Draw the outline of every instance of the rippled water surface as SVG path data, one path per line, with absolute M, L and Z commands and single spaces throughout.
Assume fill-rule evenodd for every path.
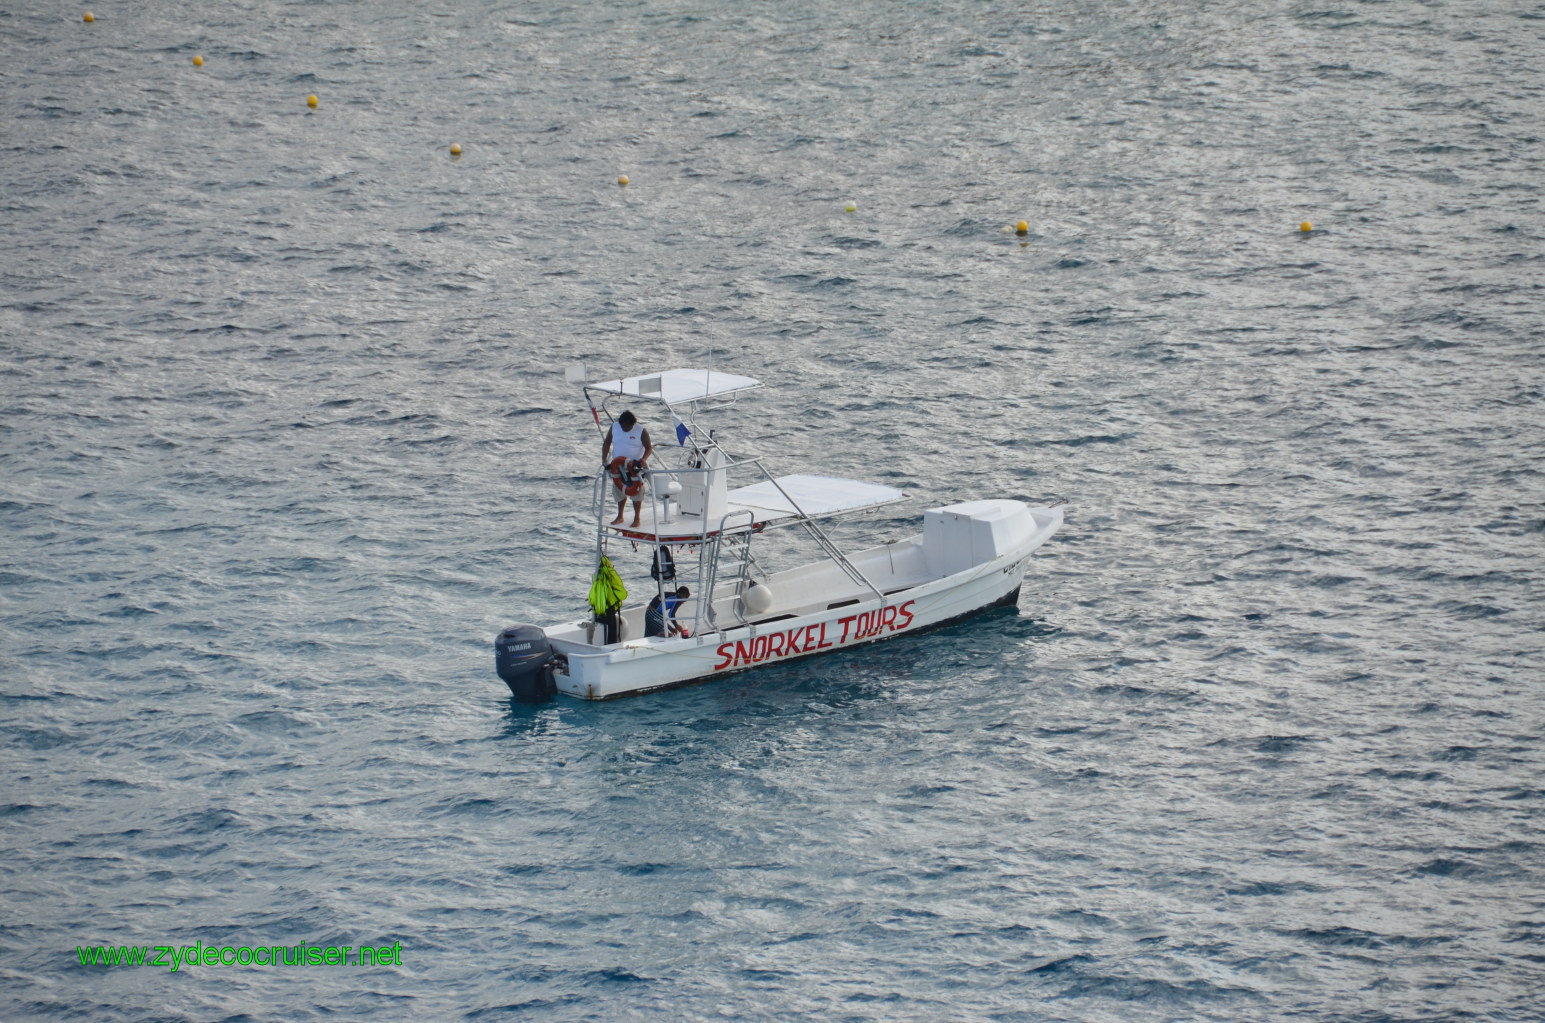
M 731 3 L 109 3 L 0 6 L 0 767 L 0 1019 L 297 1020 L 1404 1021 L 1545 1019 L 1545 711 L 1545 409 L 1545 8 L 1530 2 Z M 491 638 L 504 624 L 571 619 L 583 606 L 589 563 L 584 511 L 598 438 L 565 364 L 627 374 L 709 361 L 770 385 L 726 419 L 724 437 L 777 470 L 875 478 L 906 489 L 911 503 L 844 527 L 844 540 L 905 534 L 924 507 L 986 495 L 1068 501 L 1068 525 L 1036 558 L 1018 606 L 924 635 L 619 703 L 514 706 L 492 669 Z M 401 946 L 400 965 L 82 967 L 77 945 Z

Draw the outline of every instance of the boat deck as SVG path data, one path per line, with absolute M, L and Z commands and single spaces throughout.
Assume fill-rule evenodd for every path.
M 807 616 L 859 604 L 871 598 L 875 593 L 853 581 L 833 562 L 817 562 L 771 574 L 763 582 L 769 589 L 775 604 L 760 614 L 746 615 L 737 593 L 727 589 L 715 595 L 714 606 L 719 631 L 753 625 L 762 626 L 785 619 Z M 930 569 L 918 535 L 871 548 L 853 556 L 852 561 L 887 597 L 915 588 L 939 577 L 939 573 Z M 597 642 L 597 631 L 590 622 L 582 621 L 548 628 L 549 636 L 567 650 L 600 651 L 609 647 Z M 621 613 L 625 623 L 625 642 L 634 646 L 674 642 L 662 637 L 644 638 L 644 604 L 645 590 Z M 698 602 L 702 595 L 698 593 L 684 603 L 675 617 L 681 624 L 701 628 L 706 624 L 698 620 Z

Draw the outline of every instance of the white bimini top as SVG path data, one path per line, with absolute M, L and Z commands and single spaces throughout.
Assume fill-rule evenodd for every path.
M 764 523 L 803 515 L 810 518 L 825 517 L 875 508 L 904 500 L 906 495 L 896 488 L 857 480 L 805 474 L 798 474 L 739 488 L 728 494 L 730 507 L 752 511 L 756 522 Z
M 709 399 L 724 398 L 761 386 L 760 382 L 752 378 L 704 369 L 680 368 L 648 375 L 586 384 L 585 390 L 658 401 L 667 405 L 682 405 Z

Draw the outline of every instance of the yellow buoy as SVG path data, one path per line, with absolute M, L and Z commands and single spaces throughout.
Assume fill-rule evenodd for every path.
M 1306 233 L 1312 231 L 1312 225 L 1310 221 L 1306 220 L 1299 225 L 1300 231 Z
M 856 203 L 849 201 L 845 206 L 845 212 L 855 212 L 857 208 Z
M 620 175 L 617 180 L 617 184 L 622 187 L 626 187 L 629 183 L 629 179 L 627 175 Z
M 204 60 L 201 56 L 195 55 L 192 59 L 193 66 L 202 67 L 204 64 Z
M 318 97 L 314 94 L 312 94 L 307 97 L 307 104 L 309 108 L 315 109 L 318 105 Z
M 86 12 L 83 17 L 83 22 L 90 23 L 94 22 L 94 15 L 90 12 Z
M 1016 233 L 1023 235 L 1027 234 L 1029 230 L 1029 225 L 1027 221 L 1021 220 L 1016 224 L 1015 229 Z
M 450 147 L 450 152 L 452 156 L 459 156 L 462 152 L 462 147 L 458 144 L 453 143 Z

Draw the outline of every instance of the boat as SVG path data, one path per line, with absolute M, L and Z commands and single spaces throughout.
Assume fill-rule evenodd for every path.
M 636 420 L 653 428 L 653 453 L 628 492 L 638 494 L 637 521 L 609 519 L 617 500 L 612 466 L 603 466 L 592 482 L 595 581 L 588 611 L 577 620 L 546 626 L 519 624 L 504 629 L 495 640 L 495 668 L 518 701 L 538 701 L 561 694 L 586 700 L 606 700 L 716 679 L 733 673 L 915 634 L 1017 600 L 1032 556 L 1064 522 L 1060 500 L 1038 508 L 1016 499 L 988 498 L 927 508 L 917 534 L 847 553 L 833 540 L 830 521 L 895 504 L 907 498 L 901 490 L 882 484 L 811 474 L 772 476 L 759 456 L 731 453 L 708 422 L 762 384 L 755 379 L 710 368 L 678 368 L 603 382 L 585 382 L 583 372 L 573 374 L 604 437 L 624 411 L 640 410 Z M 812 546 L 812 560 L 777 571 L 765 565 L 773 530 L 799 529 L 798 556 Z M 681 585 L 688 589 L 664 635 L 646 635 L 649 598 L 673 599 Z M 627 587 L 613 560 L 638 569 L 645 595 L 616 600 Z M 787 556 L 790 543 L 780 542 L 777 553 Z

